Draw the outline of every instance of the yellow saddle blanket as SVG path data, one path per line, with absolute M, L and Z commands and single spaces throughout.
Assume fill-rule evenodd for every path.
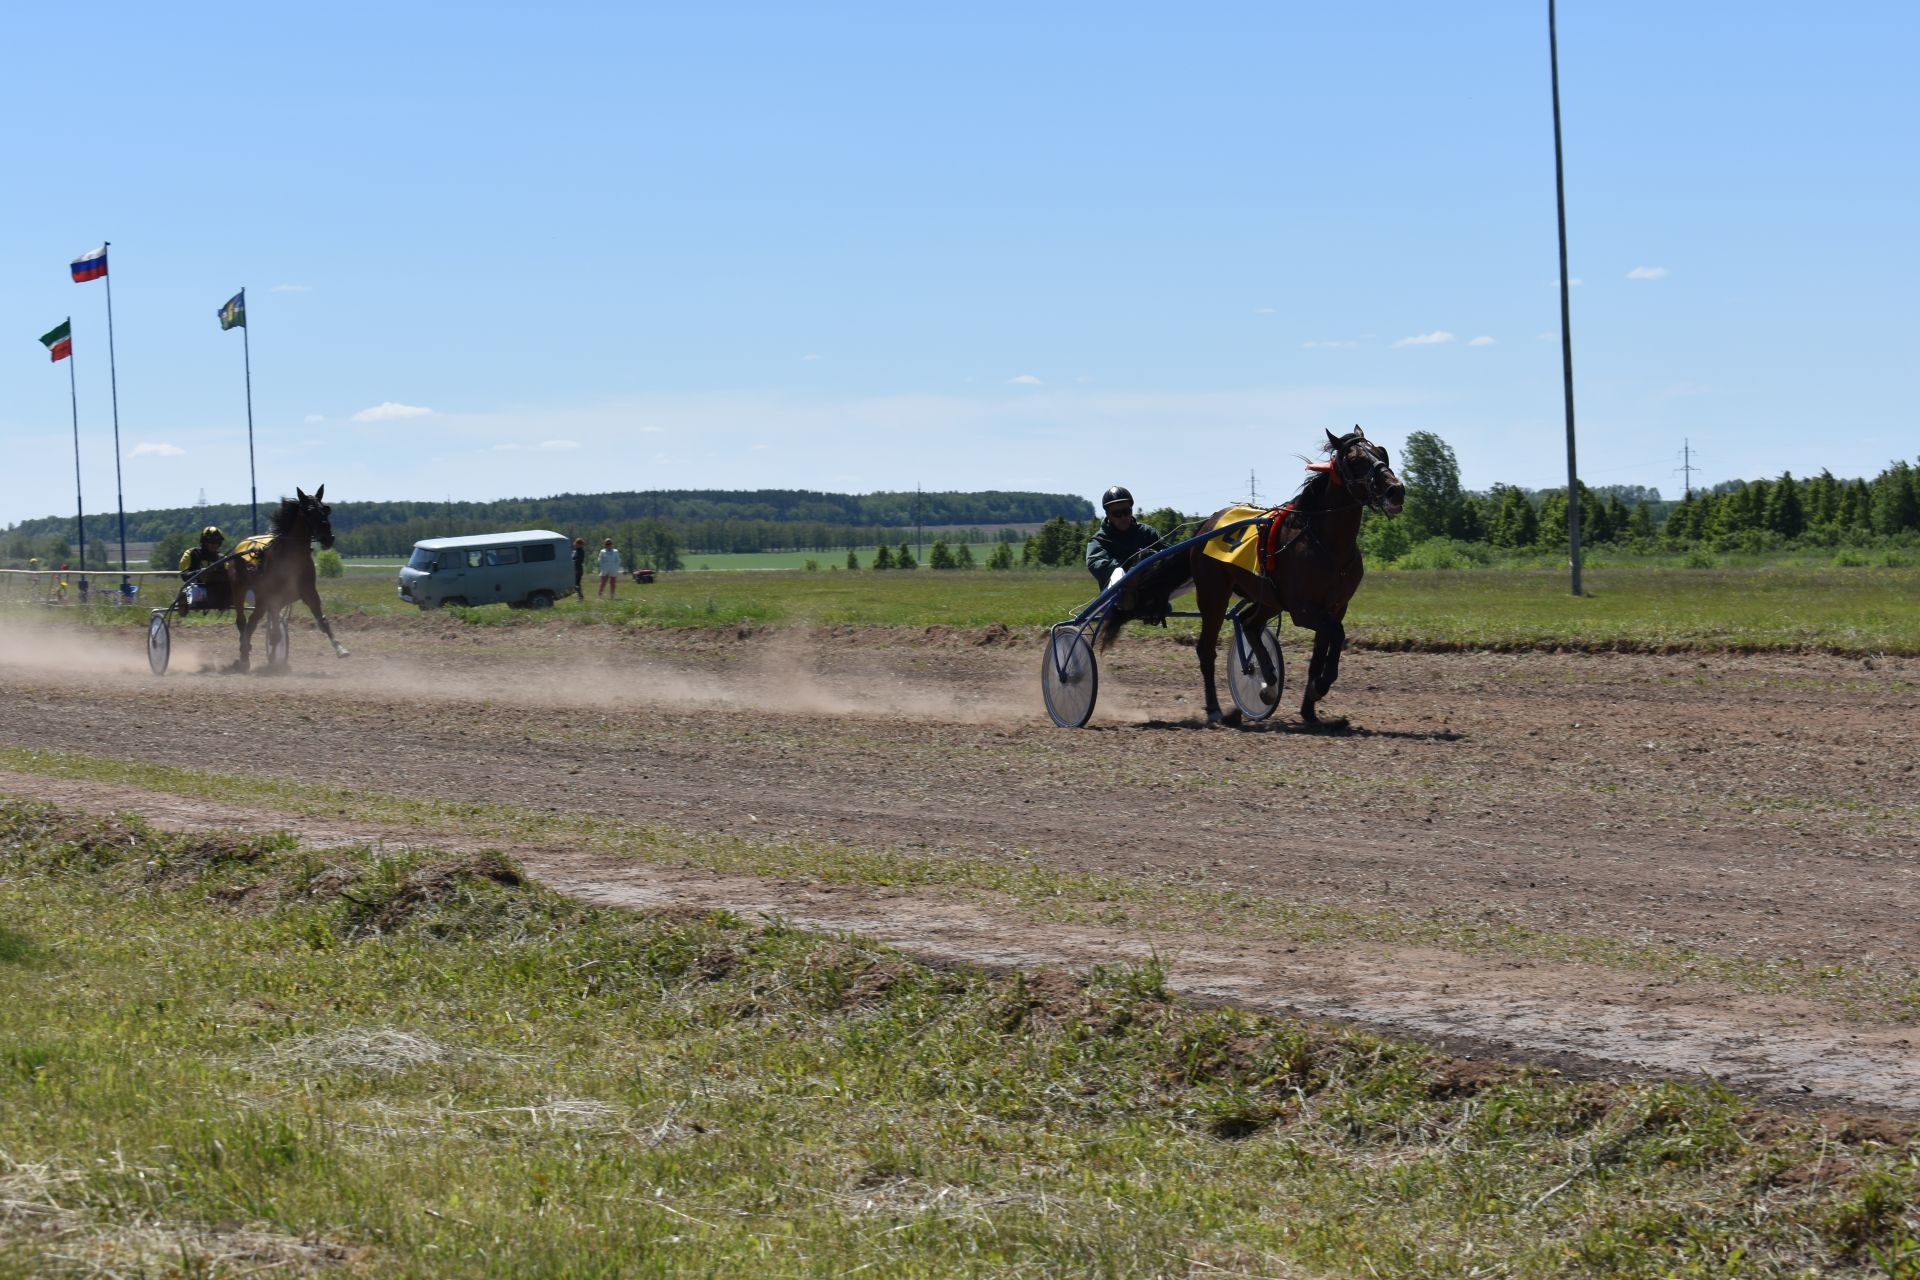
M 258 569 L 265 551 L 271 543 L 273 535 L 253 535 L 239 541 L 234 547 L 232 553 L 238 557 L 251 569 Z
M 1262 525 L 1252 524 L 1224 533 L 1203 543 L 1202 550 L 1206 555 L 1253 573 L 1260 572 Z M 1229 525 L 1239 521 L 1276 514 L 1276 509 L 1234 506 L 1220 513 L 1216 524 Z

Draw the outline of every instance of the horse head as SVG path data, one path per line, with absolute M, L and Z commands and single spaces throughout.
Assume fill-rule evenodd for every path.
M 325 550 L 333 547 L 335 539 L 330 522 L 331 507 L 323 502 L 324 484 L 317 488 L 314 494 L 309 495 L 296 487 L 298 511 L 310 539 L 317 542 Z
M 1329 429 L 1326 450 L 1331 456 L 1330 468 L 1335 479 L 1349 491 L 1357 502 L 1389 516 L 1397 515 L 1404 508 L 1405 486 L 1390 466 L 1387 448 L 1366 438 L 1358 425 L 1348 435 L 1336 437 Z

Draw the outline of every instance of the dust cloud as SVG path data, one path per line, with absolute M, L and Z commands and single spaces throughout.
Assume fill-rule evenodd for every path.
M 984 723 L 1031 718 L 1039 708 L 1037 667 L 1003 651 L 985 656 L 963 644 L 952 650 L 828 644 L 805 632 L 763 631 L 746 644 L 719 638 L 689 645 L 684 637 L 669 637 L 656 649 L 645 635 L 613 635 L 590 628 L 486 628 L 458 634 L 414 629 L 338 633 L 354 656 L 336 660 L 311 625 L 296 618 L 290 671 L 265 676 L 263 637 L 255 636 L 253 674 L 230 674 L 238 645 L 229 626 L 175 625 L 168 675 L 156 679 L 148 668 L 143 630 L 86 629 L 55 622 L 0 620 L 0 668 L 48 685 L 83 685 L 182 697 L 199 682 L 247 680 L 258 697 L 271 703 L 275 690 L 423 704 L 476 702 L 531 709 L 744 709 L 784 715 L 912 718 L 951 723 Z

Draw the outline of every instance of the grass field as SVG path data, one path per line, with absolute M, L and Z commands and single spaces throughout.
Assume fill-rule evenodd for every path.
M 1762 1114 L 1707 1086 L 1577 1083 L 1281 1019 L 1171 1004 L 1154 967 L 1100 971 L 1088 982 L 926 970 L 875 946 L 716 915 L 635 915 L 589 908 L 529 886 L 497 856 L 298 847 L 285 837 L 160 836 L 127 819 L 84 819 L 18 803 L 0 813 L 0 1273 L 194 1275 L 285 1273 L 559 1276 L 705 1274 L 1063 1275 L 1680 1276 L 1916 1274 L 1920 1253 L 1911 1224 L 1919 1164 L 1885 1122 Z
M 1370 572 L 1348 614 L 1350 639 L 1356 644 L 1400 647 L 1664 649 L 1701 651 L 1800 648 L 1846 653 L 1920 653 L 1920 568 L 1775 566 L 1707 569 L 1619 567 L 1589 571 L 1583 597 L 1570 596 L 1564 572 L 1520 570 Z M 1042 626 L 1065 618 L 1094 595 L 1092 581 L 1081 571 L 674 573 L 647 587 L 624 582 L 613 602 L 566 601 L 547 614 L 494 608 L 449 610 L 449 615 L 484 626 L 591 622 L 635 626 L 763 625 Z M 412 614 L 397 600 L 391 575 L 367 570 L 323 583 L 323 593 L 333 613 Z M 100 608 L 95 615 L 137 624 L 143 612 Z M 224 625 L 216 620 L 196 619 L 192 625 Z
M 813 562 L 822 573 L 835 569 L 845 570 L 846 549 L 829 551 L 791 551 L 744 553 L 686 553 L 684 570 L 688 572 L 731 572 L 765 570 L 805 570 L 808 562 Z M 350 563 L 351 569 L 373 569 L 392 574 L 405 562 L 405 557 L 355 557 Z M 862 546 L 854 550 L 862 566 L 870 566 L 877 546 Z M 976 561 L 982 561 L 992 550 L 992 543 L 975 543 L 969 547 Z M 933 542 L 930 538 L 920 544 L 915 552 L 917 559 L 924 559 Z M 899 544 L 890 544 L 896 551 Z

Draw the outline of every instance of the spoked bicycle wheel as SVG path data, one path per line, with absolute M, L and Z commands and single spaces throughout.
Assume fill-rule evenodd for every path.
M 1073 624 L 1060 624 L 1050 630 L 1043 659 L 1042 687 L 1045 704 L 1050 717 L 1058 727 L 1082 728 L 1091 716 L 1098 694 L 1097 662 L 1084 634 Z
M 270 610 L 264 619 L 266 655 L 269 669 L 284 668 L 288 662 L 290 646 L 289 610 Z
M 1232 700 L 1246 718 L 1257 721 L 1270 717 L 1277 708 L 1284 686 L 1284 666 L 1278 638 L 1278 619 L 1258 630 L 1257 637 L 1234 618 L 1232 647 L 1227 674 L 1227 681 Z M 1271 660 L 1275 678 L 1272 689 L 1273 701 L 1268 703 L 1261 695 L 1264 679 L 1254 646 L 1256 642 L 1265 648 Z
M 164 675 L 168 668 L 170 657 L 170 628 L 167 610 L 155 609 L 150 612 L 149 625 L 147 635 L 147 647 L 150 669 L 155 676 Z

